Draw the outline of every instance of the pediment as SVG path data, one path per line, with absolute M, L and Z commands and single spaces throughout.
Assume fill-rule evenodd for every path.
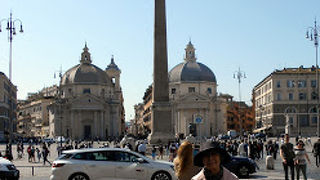
M 210 100 L 208 97 L 195 93 L 191 93 L 187 94 L 183 96 L 178 99 L 177 100 L 181 102 L 204 102 L 204 101 L 206 102 Z
M 99 109 L 103 108 L 103 104 L 104 104 L 103 100 L 97 98 L 97 97 L 90 94 L 85 94 L 83 95 L 78 97 L 74 99 L 70 102 L 72 109 Z

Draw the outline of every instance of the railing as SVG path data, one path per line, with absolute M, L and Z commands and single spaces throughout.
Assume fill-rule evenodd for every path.
M 35 176 L 35 174 L 38 176 L 47 176 L 49 177 L 51 173 L 51 166 L 45 165 L 43 166 L 16 166 L 16 167 L 20 172 L 20 176 L 23 177 L 27 177 L 31 175 L 32 176 Z M 36 171 L 38 168 L 38 173 L 36 173 Z M 42 169 L 45 168 L 47 168 L 43 170 L 39 170 Z M 30 172 L 29 170 L 30 168 Z M 31 170 L 31 174 L 30 173 Z

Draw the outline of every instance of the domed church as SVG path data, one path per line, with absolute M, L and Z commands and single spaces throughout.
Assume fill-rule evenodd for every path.
M 55 102 L 49 107 L 50 135 L 51 137 L 62 136 L 74 139 L 88 139 L 97 138 L 104 139 L 110 136 L 120 136 L 124 130 L 124 118 L 123 97 L 120 82 L 120 77 L 121 71 L 115 63 L 113 57 L 111 58 L 111 62 L 104 71 L 92 63 L 92 60 L 86 43 L 81 56 L 80 63 L 66 71 L 61 78 L 59 90 L 59 94 Z
M 204 136 L 208 137 L 226 132 L 225 116 L 227 104 L 224 98 L 218 96 L 217 91 L 217 80 L 212 70 L 205 65 L 198 62 L 195 53 L 195 49 L 190 40 L 185 49 L 185 54 L 184 61 L 172 68 L 169 74 L 169 91 L 170 101 L 172 105 L 173 121 L 174 132 L 178 135 L 187 136 L 191 134 L 195 136 Z

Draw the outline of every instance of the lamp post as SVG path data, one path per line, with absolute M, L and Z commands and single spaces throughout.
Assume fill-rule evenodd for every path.
M 18 19 L 14 19 L 12 18 L 12 14 L 10 11 L 10 17 L 6 19 L 2 19 L 0 22 L 0 32 L 2 32 L 1 26 L 2 22 L 6 22 L 7 26 L 6 25 L 6 29 L 8 32 L 8 38 L 10 46 L 9 51 L 9 79 L 12 83 L 12 44 L 13 36 L 16 35 L 16 30 L 15 23 L 18 22 L 20 23 L 20 31 L 18 32 L 22 33 L 23 31 L 22 25 L 22 21 Z M 10 109 L 9 113 L 10 118 L 9 123 L 9 150 L 10 154 L 12 153 L 11 148 L 12 141 L 13 121 L 13 113 L 15 113 L 13 105 L 14 104 L 14 100 L 11 96 L 10 99 Z
M 239 111 L 238 115 L 240 127 L 240 134 L 242 137 L 243 133 L 243 127 L 242 127 L 243 125 L 241 119 L 241 87 L 240 89 L 241 84 L 241 80 L 245 78 L 246 78 L 246 76 L 245 72 L 241 71 L 240 68 L 240 66 L 237 72 L 236 70 L 233 75 L 233 78 L 238 80 L 239 86 L 238 85 L 239 97 L 239 106 L 238 111 Z
M 22 22 L 20 19 L 13 19 L 12 17 L 12 13 L 11 11 L 10 16 L 8 19 L 2 19 L 0 22 L 0 32 L 2 32 L 1 25 L 2 22 L 6 22 L 7 24 L 6 30 L 8 31 L 8 39 L 10 44 L 9 61 L 9 76 L 10 82 L 12 79 L 12 44 L 13 36 L 16 35 L 16 30 L 15 23 L 18 22 L 20 23 L 20 33 L 23 33 Z
M 317 136 L 320 137 L 320 129 L 319 112 L 319 90 L 320 90 L 319 86 L 318 67 L 318 45 L 319 45 L 318 41 L 319 36 L 320 28 L 317 24 L 316 19 L 314 22 L 314 27 L 308 27 L 306 33 L 306 38 L 313 42 L 316 50 L 316 85 L 317 97 L 316 95 L 317 101 L 316 107 L 317 111 Z

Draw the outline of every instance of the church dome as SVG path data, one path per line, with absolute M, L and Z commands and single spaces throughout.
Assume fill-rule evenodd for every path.
M 106 72 L 91 63 L 90 52 L 89 54 L 88 49 L 86 44 L 83 50 L 84 50 L 81 56 L 80 64 L 77 65 L 68 70 L 63 76 L 61 80 L 61 85 L 74 84 L 104 84 L 111 85 L 111 81 Z
M 201 63 L 196 62 L 195 52 L 195 48 L 193 46 L 191 42 L 190 41 L 185 50 L 186 50 L 185 60 L 184 62 L 177 65 L 169 72 L 169 81 L 172 82 L 191 82 L 200 81 L 215 82 L 216 84 L 216 78 L 213 72 L 205 65 Z

